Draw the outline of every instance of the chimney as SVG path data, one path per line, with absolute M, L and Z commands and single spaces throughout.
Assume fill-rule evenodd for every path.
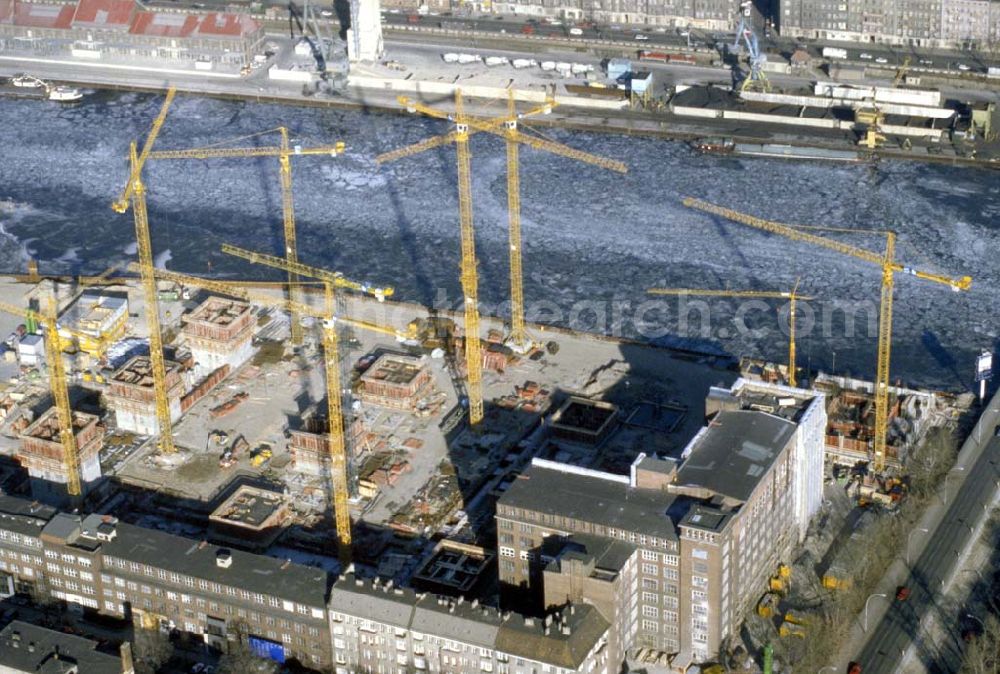
M 571 635 L 571 629 L 569 625 L 563 625 L 562 630 L 562 634 L 567 636 Z
M 385 587 L 387 591 L 392 589 L 394 584 L 392 579 L 390 579 L 386 582 Z
M 471 603 L 471 608 L 475 609 L 479 607 L 479 603 L 478 599 L 473 599 Z
M 455 604 L 453 603 L 452 602 L 449 606 L 449 613 L 454 614 L 455 610 Z
M 291 560 L 286 558 L 286 559 L 282 564 L 280 568 L 283 570 L 287 569 L 290 565 L 291 564 Z
M 216 563 L 219 568 L 230 568 L 232 564 L 232 555 L 230 550 L 221 547 L 216 554 Z
M 525 616 L 524 619 L 524 626 L 527 627 L 533 627 L 534 625 L 534 619 L 530 617 Z
M 208 542 L 207 540 L 203 540 L 199 542 L 198 547 L 199 550 L 203 549 L 208 546 Z
M 35 644 L 32 640 L 28 645 L 28 652 L 30 653 L 34 653 L 35 651 Z

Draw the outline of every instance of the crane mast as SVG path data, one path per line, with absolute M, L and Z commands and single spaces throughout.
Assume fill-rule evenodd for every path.
M 51 390 L 59 422 L 59 436 L 64 456 L 64 464 L 67 475 L 67 492 L 72 501 L 77 501 L 82 494 L 79 453 L 73 430 L 72 410 L 68 393 L 68 382 L 63 362 L 57 325 L 57 304 L 54 296 L 48 300 L 44 342 L 48 364 Z
M 879 253 L 806 232 L 788 225 L 762 219 L 692 198 L 685 198 L 683 202 L 685 206 L 722 217 L 761 230 L 777 234 L 790 239 L 809 243 L 860 259 L 878 266 L 881 272 L 880 312 L 876 372 L 874 391 L 876 417 L 875 421 L 872 466 L 875 472 L 882 472 L 886 469 L 887 454 L 889 383 L 891 352 L 893 291 L 895 273 L 903 273 L 948 286 L 955 291 L 968 290 L 973 280 L 968 276 L 954 278 L 918 270 L 901 265 L 894 260 L 896 236 L 893 232 L 886 232 L 886 246 L 884 252 Z
M 461 277 L 464 296 L 466 345 L 467 383 L 471 425 L 482 420 L 483 408 L 481 386 L 482 354 L 478 328 L 479 316 L 476 304 L 478 292 L 475 259 L 468 139 L 475 132 L 488 132 L 506 140 L 511 308 L 511 342 L 515 349 L 526 352 L 531 345 L 525 329 L 520 208 L 519 149 L 520 144 L 622 173 L 628 171 L 623 163 L 599 157 L 546 139 L 524 135 L 519 128 L 519 121 L 523 118 L 550 113 L 555 104 L 551 98 L 541 105 L 522 113 L 517 113 L 513 89 L 508 91 L 508 109 L 506 115 L 491 119 L 479 119 L 465 114 L 461 92 L 456 90 L 455 111 L 453 115 L 401 96 L 397 99 L 408 111 L 454 122 L 454 130 L 447 134 L 435 137 L 378 156 L 375 161 L 382 163 L 414 155 L 427 150 L 453 143 L 456 147 L 459 183 L 458 187 L 462 252 Z
M 788 358 L 788 386 L 797 387 L 797 374 L 795 337 L 796 323 L 796 301 L 801 300 L 808 300 L 813 298 L 797 294 L 798 280 L 793 291 L 748 291 L 672 288 L 651 288 L 646 292 L 653 295 L 692 295 L 722 297 L 734 297 L 772 299 L 787 299 L 789 303 L 789 335 Z
M 159 304 L 154 273 L 154 261 L 150 236 L 144 186 L 139 168 L 136 144 L 133 141 L 130 145 L 131 176 L 132 188 L 131 200 L 136 232 L 138 256 L 144 299 L 150 346 L 150 360 L 153 378 L 155 416 L 157 420 L 159 439 L 159 450 L 163 453 L 172 453 L 176 451 L 172 433 L 172 423 L 166 386 L 166 373 L 159 313 Z
M 302 344 L 302 335 L 301 318 L 297 312 L 292 310 L 298 298 L 297 281 L 300 274 L 291 268 L 297 264 L 297 240 L 292 181 L 291 155 L 327 155 L 335 157 L 344 151 L 345 145 L 341 140 L 332 145 L 312 148 L 291 147 L 287 128 L 283 126 L 271 131 L 277 131 L 280 137 L 280 144 L 276 147 L 212 147 L 177 150 L 158 151 L 149 153 L 151 159 L 196 159 L 274 157 L 279 158 L 279 173 L 282 204 L 283 231 L 285 251 L 285 261 L 289 264 L 287 293 L 290 322 L 290 335 L 292 344 L 297 345 Z

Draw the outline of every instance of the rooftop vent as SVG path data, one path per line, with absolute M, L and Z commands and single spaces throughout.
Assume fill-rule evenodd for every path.
M 230 550 L 222 548 L 217 551 L 216 556 L 216 563 L 219 568 L 229 568 L 232 564 L 232 554 Z
M 524 626 L 527 627 L 533 627 L 535 623 L 533 618 L 529 617 L 524 617 Z

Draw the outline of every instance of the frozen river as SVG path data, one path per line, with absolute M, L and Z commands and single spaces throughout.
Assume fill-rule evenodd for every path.
M 732 351 L 783 359 L 786 347 L 772 312 L 730 300 L 712 300 L 710 325 L 703 325 L 697 306 L 681 309 L 677 300 L 648 301 L 644 289 L 662 285 L 714 288 L 788 289 L 801 276 L 800 290 L 817 298 L 802 307 L 801 361 L 870 376 L 873 370 L 879 274 L 870 264 L 714 219 L 681 206 L 680 197 L 693 196 L 778 221 L 860 230 L 835 237 L 878 250 L 885 239 L 861 230 L 892 228 L 900 234 L 897 256 L 902 263 L 953 276 L 974 276 L 973 290 L 957 295 L 944 286 L 901 276 L 897 282 L 893 374 L 905 381 L 959 386 L 971 378 L 974 354 L 995 344 L 1000 313 L 1000 173 L 890 161 L 876 167 L 701 156 L 676 142 L 548 130 L 550 138 L 628 163 L 631 172 L 622 176 L 533 151 L 521 151 L 525 287 L 529 316 L 627 336 L 679 336 Z M 360 278 L 396 286 L 399 299 L 454 305 L 459 301 L 457 204 L 453 149 L 439 149 L 379 168 L 374 155 L 446 131 L 445 124 L 412 118 L 181 97 L 176 100 L 157 146 L 161 149 L 202 146 L 287 125 L 296 141 L 309 145 L 345 140 L 349 149 L 342 158 L 308 157 L 293 160 L 300 259 Z M 157 96 L 97 93 L 75 108 L 39 101 L 0 100 L 0 270 L 22 270 L 26 254 L 38 258 L 42 270 L 97 272 L 134 254 L 132 216 L 115 214 L 109 206 L 124 182 L 128 141 L 144 135 L 161 102 Z M 167 267 L 187 273 L 274 277 L 268 270 L 253 269 L 218 252 L 223 241 L 281 254 L 280 198 L 276 159 L 152 163 L 147 172 L 154 249 Z M 474 207 L 484 310 L 495 312 L 507 296 L 505 157 L 501 140 L 477 136 L 473 141 Z M 252 142 L 277 144 L 274 133 Z

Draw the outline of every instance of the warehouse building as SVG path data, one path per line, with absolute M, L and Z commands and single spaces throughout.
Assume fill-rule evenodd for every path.
M 544 602 L 537 610 L 566 601 L 587 601 L 596 605 L 610 624 L 628 627 L 611 638 L 620 639 L 622 652 L 644 647 L 676 655 L 675 663 L 703 662 L 716 654 L 724 638 L 735 633 L 744 616 L 767 588 L 767 581 L 803 537 L 809 520 L 821 504 L 825 414 L 822 394 L 740 380 L 730 390 L 713 390 L 706 405 L 711 421 L 686 446 L 679 461 L 639 455 L 626 476 L 537 459 L 498 501 L 496 513 L 500 579 L 508 597 L 529 595 Z
M 263 26 L 247 14 L 166 12 L 145 10 L 136 0 L 79 0 L 74 4 L 51 4 L 18 0 L 0 0 L 0 47 L 44 53 L 48 55 L 64 54 L 93 62 L 117 58 L 145 58 L 170 61 L 209 71 L 217 64 L 239 66 L 248 64 L 264 40 Z
M 137 625 L 151 629 L 186 632 L 225 652 L 229 642 L 243 637 L 252 650 L 278 661 L 294 660 L 316 669 L 330 666 L 330 645 L 326 607 L 330 579 L 325 571 L 279 559 L 232 550 L 124 523 L 110 516 L 69 514 L 22 499 L 0 495 L 0 595 L 16 591 L 67 602 L 71 610 L 91 609 L 115 617 L 131 617 Z

